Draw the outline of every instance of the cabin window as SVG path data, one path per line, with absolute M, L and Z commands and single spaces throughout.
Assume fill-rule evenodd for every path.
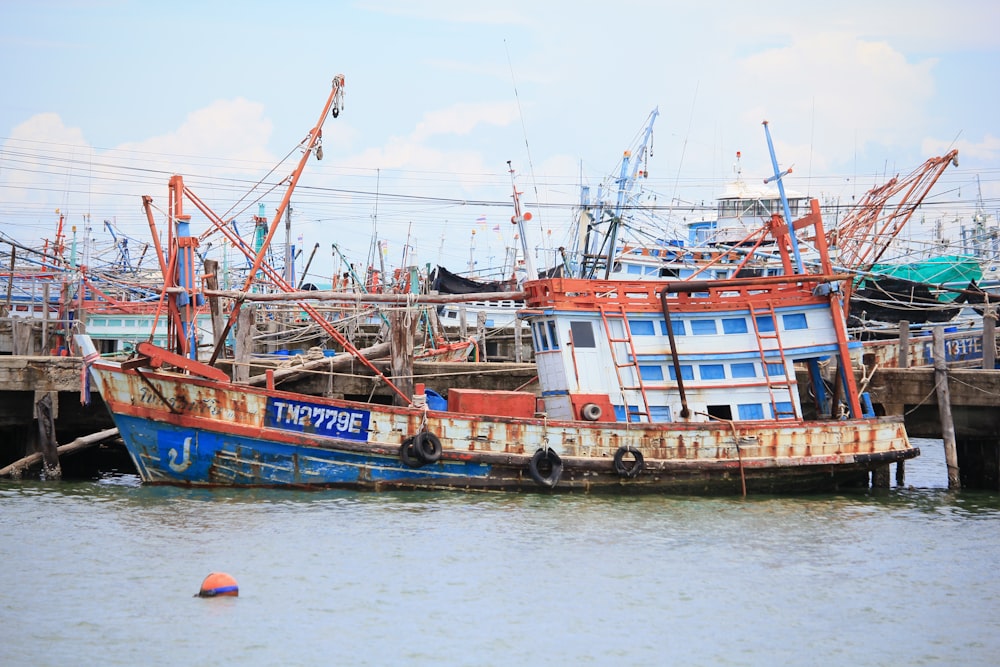
M 705 364 L 699 366 L 700 375 L 702 380 L 714 380 L 725 379 L 724 365 L 720 364 Z
M 730 405 L 726 404 L 727 405 L 708 405 L 706 410 L 709 415 L 717 419 L 732 420 L 732 411 Z
M 664 377 L 662 366 L 658 365 L 640 365 L 639 368 L 641 379 L 647 381 L 662 381 Z
M 642 266 L 637 264 L 626 264 L 626 273 L 632 275 L 638 275 L 642 274 Z
M 709 335 L 717 333 L 717 325 L 715 319 L 696 319 L 691 321 L 691 329 L 693 335 Z
M 766 366 L 766 376 L 771 377 L 781 376 L 785 375 L 785 368 L 783 364 L 779 363 L 767 363 Z
M 671 422 L 672 420 L 671 411 L 669 406 L 650 406 L 649 409 L 651 420 L 653 422 Z
M 766 315 L 764 316 L 758 316 L 755 318 L 758 332 L 775 332 L 774 318 L 770 315 Z
M 659 273 L 659 277 L 666 277 L 679 278 L 679 270 L 676 268 L 667 268 L 663 267 L 665 268 L 660 268 Z
M 551 346 L 551 348 L 555 350 L 559 349 L 559 339 L 557 333 L 556 325 L 555 321 L 547 321 L 548 332 L 548 336 Z
M 739 334 L 748 332 L 747 324 L 745 318 L 734 318 L 730 319 L 722 319 L 723 328 L 724 334 Z
M 447 311 L 446 313 L 446 317 L 450 319 L 455 319 L 459 316 L 457 311 Z
M 638 410 L 638 406 L 631 406 L 613 405 L 616 421 L 621 422 L 638 422 L 641 420 L 641 416 Z
M 596 346 L 592 323 L 588 321 L 570 321 L 570 328 L 573 345 L 579 348 L 595 348 Z
M 683 380 L 694 380 L 694 376 L 693 367 L 689 365 L 681 365 L 681 376 Z M 677 380 L 675 369 L 673 365 L 668 366 L 669 379 L 675 381 Z
M 807 329 L 808 327 L 806 316 L 804 313 L 799 313 L 795 314 L 789 314 L 782 317 L 784 329 L 787 330 L 800 330 Z
M 632 335 L 641 336 L 650 336 L 655 335 L 654 322 L 651 320 L 629 320 L 628 323 Z
M 685 322 L 682 320 L 675 320 L 671 318 L 672 329 L 675 336 L 686 335 L 686 331 Z M 666 320 L 660 320 L 660 328 L 663 335 L 668 335 L 666 324 Z
M 738 415 L 740 420 L 755 420 L 764 419 L 764 412 L 761 404 L 738 404 Z
M 534 329 L 536 340 L 536 349 L 540 351 L 547 351 L 549 348 L 549 344 L 544 323 L 537 323 Z
M 796 416 L 791 402 L 777 402 L 772 408 L 772 417 L 776 419 L 784 419 L 793 418 Z
M 734 378 L 749 378 L 756 377 L 756 368 L 754 363 L 735 363 L 731 365 L 731 376 Z

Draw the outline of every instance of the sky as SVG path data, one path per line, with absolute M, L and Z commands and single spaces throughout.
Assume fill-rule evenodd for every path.
M 247 235 L 260 208 L 272 220 L 305 136 L 316 125 L 336 74 L 345 75 L 344 111 L 323 121 L 323 161 L 310 159 L 292 196 L 291 232 L 300 275 L 306 267 L 317 280 L 341 271 L 342 262 L 435 265 L 485 274 L 504 262 L 516 230 L 510 223 L 514 183 L 531 218 L 525 233 L 539 263 L 551 262 L 555 248 L 569 244 L 582 186 L 612 193 L 625 151 L 637 149 L 656 109 L 639 184 L 642 199 L 658 211 L 666 233 L 701 215 L 737 174 L 754 185 L 773 173 L 762 122 L 767 120 L 786 188 L 845 206 L 893 175 L 907 175 L 929 158 L 959 149 L 959 166 L 946 169 L 915 224 L 929 230 L 939 220 L 966 225 L 979 206 L 996 219 L 1000 204 L 1000 4 L 993 0 L 800 2 L 510 1 L 211 2 L 0 0 L 0 235 L 34 247 L 53 240 L 62 214 L 68 243 L 74 237 L 90 263 L 110 259 L 129 238 L 133 265 L 152 236 L 140 197 L 153 197 L 157 229 L 165 229 L 168 179 L 174 173 L 217 214 Z M 184 205 L 198 234 L 210 225 L 189 202 Z M 283 248 L 287 236 L 282 222 L 274 240 Z M 219 235 L 204 242 L 223 247 Z

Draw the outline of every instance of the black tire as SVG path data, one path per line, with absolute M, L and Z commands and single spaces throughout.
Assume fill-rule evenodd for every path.
M 642 453 L 636 448 L 632 446 L 620 446 L 616 452 L 614 458 L 614 468 L 618 475 L 627 478 L 635 478 L 644 469 L 644 459 Z M 634 458 L 631 463 L 626 461 L 624 457 L 629 454 Z
M 418 468 L 422 466 L 423 462 L 418 455 L 414 443 L 414 438 L 408 436 L 402 443 L 400 447 L 399 454 L 400 459 L 407 467 L 414 468 Z
M 440 440 L 434 433 L 427 431 L 423 431 L 415 436 L 413 440 L 413 447 L 418 458 L 424 463 L 429 464 L 437 462 L 440 458 L 442 453 L 442 446 Z
M 557 453 L 552 449 L 539 449 L 534 454 L 529 463 L 529 472 L 533 480 L 539 485 L 546 488 L 551 488 L 555 487 L 559 480 L 562 472 L 563 466 L 561 459 Z

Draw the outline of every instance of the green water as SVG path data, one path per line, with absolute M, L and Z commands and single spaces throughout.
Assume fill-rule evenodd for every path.
M 0 606 L 0 665 L 995 665 L 1000 647 L 1000 495 L 948 491 L 939 441 L 918 441 L 925 454 L 907 465 L 909 487 L 882 492 L 788 498 L 614 498 L 582 496 L 197 490 L 139 486 L 134 476 L 112 477 L 89 483 L 0 483 L 0 558 L 6 567 Z M 240 584 L 239 598 L 193 598 L 206 574 L 228 571 Z

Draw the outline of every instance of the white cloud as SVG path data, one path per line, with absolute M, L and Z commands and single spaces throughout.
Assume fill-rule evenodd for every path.
M 240 98 L 230 100 L 218 100 L 206 107 L 190 113 L 178 129 L 168 134 L 121 145 L 115 148 L 115 152 L 143 155 L 166 156 L 174 165 L 167 168 L 175 171 L 182 170 L 187 156 L 203 156 L 198 161 L 198 170 L 204 170 L 205 156 L 217 164 L 213 169 L 232 174 L 258 173 L 262 164 L 274 162 L 275 158 L 266 148 L 273 129 L 273 122 L 264 115 L 263 105 Z
M 959 149 L 959 160 L 968 159 L 986 163 L 1000 161 L 1000 138 L 991 134 L 987 134 L 978 142 L 967 139 L 959 139 L 955 141 L 947 142 L 935 139 L 925 139 L 922 143 L 922 149 L 930 155 L 941 155 L 955 148 Z
M 744 59 L 740 64 L 741 91 L 757 101 L 757 106 L 743 116 L 748 123 L 763 107 L 795 120 L 799 129 L 784 136 L 815 137 L 814 156 L 820 164 L 849 163 L 851 154 L 870 143 L 892 145 L 903 141 L 920 127 L 923 105 L 933 94 L 933 59 L 912 63 L 885 42 L 864 40 L 846 33 L 822 33 L 797 38 L 785 47 L 769 49 Z M 810 147 L 804 141 L 796 151 L 800 160 L 802 151 Z
M 415 141 L 421 142 L 439 135 L 467 135 L 480 124 L 506 126 L 517 120 L 517 109 L 513 103 L 487 103 L 475 104 L 461 103 L 426 114 L 416 127 L 411 137 Z

